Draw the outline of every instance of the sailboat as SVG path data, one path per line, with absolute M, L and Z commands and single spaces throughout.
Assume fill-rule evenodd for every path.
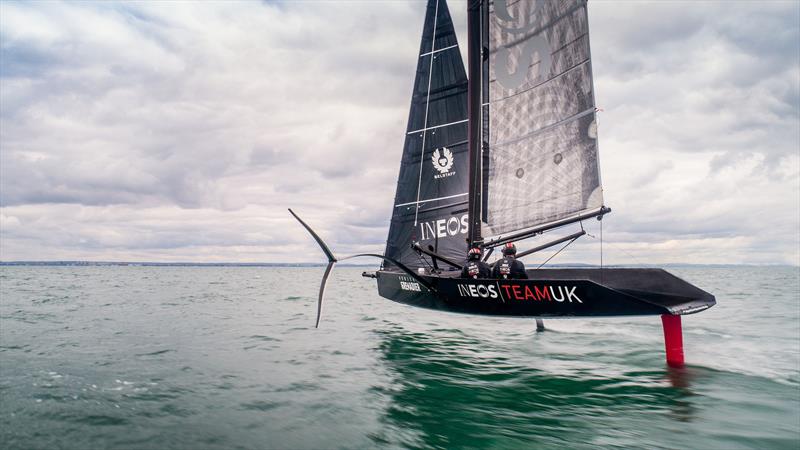
M 586 0 L 468 0 L 467 74 L 446 0 L 428 0 L 405 140 L 385 252 L 337 258 L 320 237 L 290 209 L 291 214 L 309 231 L 329 259 L 318 297 L 318 327 L 326 281 L 336 261 L 361 256 L 382 258 L 381 270 L 365 275 L 376 278 L 379 296 L 408 305 L 457 313 L 531 318 L 661 315 L 665 338 L 667 363 L 672 366 L 684 365 L 680 316 L 700 312 L 716 304 L 714 296 L 664 270 L 651 268 L 552 268 L 527 270 L 528 280 L 460 278 L 466 251 L 474 246 L 483 249 L 484 260 L 500 246 L 580 224 L 582 230 L 517 253 L 517 259 L 563 243 L 570 243 L 584 235 L 583 221 L 603 218 L 612 211 L 604 205 L 599 166 L 596 118 Z

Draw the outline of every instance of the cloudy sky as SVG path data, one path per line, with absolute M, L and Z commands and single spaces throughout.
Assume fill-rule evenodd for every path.
M 323 235 L 338 253 L 383 252 L 405 130 L 425 4 L 417 1 L 205 2 L 201 3 L 3 2 L 0 11 L 0 260 L 76 260 L 278 262 L 323 261 L 322 253 L 286 211 L 291 206 Z M 800 263 L 800 2 L 646 2 L 593 0 L 589 5 L 596 97 L 599 108 L 599 136 L 605 199 L 614 212 L 603 221 L 606 263 Z M 559 256 L 558 262 L 599 262 L 599 241 L 586 236 Z M 465 42 L 465 1 L 449 2 L 462 46 Z M 597 221 L 588 230 L 599 237 Z

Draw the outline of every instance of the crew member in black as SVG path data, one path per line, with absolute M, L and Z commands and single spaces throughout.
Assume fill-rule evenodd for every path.
M 491 269 L 485 262 L 481 261 L 481 252 L 480 248 L 476 247 L 469 250 L 467 260 L 462 270 L 461 275 L 462 278 L 471 278 L 475 279 L 482 278 L 482 279 L 489 278 L 491 274 Z
M 516 246 L 512 243 L 506 243 L 502 251 L 504 257 L 498 260 L 494 265 L 492 272 L 492 277 L 500 279 L 527 279 L 528 277 L 524 265 L 521 261 L 515 259 L 516 251 Z

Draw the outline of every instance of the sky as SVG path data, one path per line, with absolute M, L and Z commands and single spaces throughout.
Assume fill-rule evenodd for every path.
M 404 138 L 425 7 L 420 1 L 182 2 L 16 2 L 0 1 L 0 260 L 70 260 L 190 262 L 321 262 L 326 258 L 286 209 L 291 207 L 319 232 L 337 254 L 383 252 Z M 746 264 L 800 264 L 800 1 L 654 2 L 592 0 L 588 5 L 598 118 L 598 131 L 605 202 L 614 211 L 603 220 L 603 257 L 606 264 L 705 263 Z M 600 223 L 585 223 L 590 234 L 563 251 L 553 262 L 600 262 Z M 449 1 L 463 54 L 466 40 L 466 1 Z

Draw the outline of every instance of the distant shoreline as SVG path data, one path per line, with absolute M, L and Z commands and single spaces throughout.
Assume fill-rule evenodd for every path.
M 252 263 L 202 262 L 126 262 L 104 261 L 0 261 L 0 266 L 118 266 L 171 267 L 282 267 L 294 267 L 298 268 L 313 267 L 325 267 L 327 263 Z M 785 264 L 702 264 L 680 263 L 669 263 L 661 264 L 656 263 L 652 264 L 645 264 L 605 265 L 605 267 L 692 267 L 715 268 L 738 267 L 800 267 L 795 265 Z M 599 265 L 579 263 L 561 263 L 557 264 L 550 264 L 546 267 L 556 268 L 571 267 L 600 267 Z M 338 264 L 344 267 L 377 267 L 377 264 Z

